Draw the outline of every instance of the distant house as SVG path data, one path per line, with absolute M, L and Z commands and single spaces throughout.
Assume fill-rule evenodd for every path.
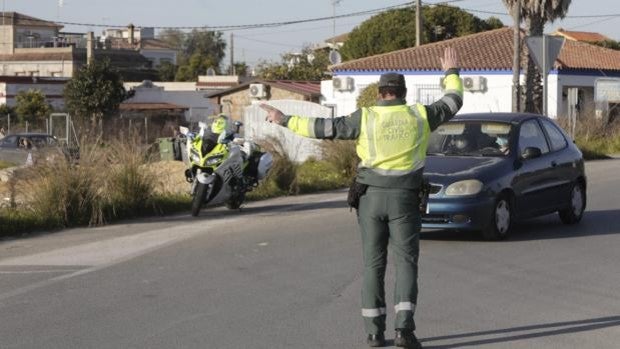
M 319 103 L 322 101 L 320 88 L 321 88 L 320 82 L 314 81 L 263 80 L 256 79 L 231 88 L 207 95 L 214 105 L 218 105 L 221 112 L 229 115 L 236 120 L 243 120 L 243 114 L 246 107 L 262 101 L 286 99 L 298 100 Z
M 154 28 L 140 28 L 129 25 L 127 29 L 106 29 L 100 39 L 101 44 L 106 48 L 115 49 L 122 49 L 138 51 L 151 62 L 154 68 L 165 62 L 176 65 L 178 52 L 163 41 L 154 37 Z
M 380 74 L 390 71 L 400 72 L 405 75 L 408 92 L 407 103 L 419 102 L 429 104 L 443 96 L 441 81 L 443 74 L 439 59 L 447 46 L 454 47 L 460 53 L 461 74 L 465 87 L 464 105 L 460 112 L 501 112 L 510 111 L 512 106 L 512 92 L 513 28 L 502 28 L 439 42 L 349 61 L 329 67 L 333 73 L 333 79 L 321 82 L 321 91 L 324 98 L 323 104 L 334 106 L 338 115 L 346 115 L 356 109 L 356 100 L 362 90 L 371 83 L 378 81 Z M 579 89 L 579 110 L 584 111 L 588 109 L 593 110 L 595 81 L 602 77 L 620 77 L 620 52 L 582 42 L 567 40 L 555 62 L 548 78 L 548 114 L 552 117 L 564 116 L 568 113 L 569 105 L 567 95 L 570 88 Z M 528 53 L 526 45 L 523 45 L 523 61 Z
M 87 40 L 84 34 L 60 32 L 62 25 L 14 12 L 0 12 L 3 20 L 0 24 L 0 75 L 11 76 L 64 77 L 71 78 L 79 68 L 86 64 L 87 58 Z M 96 59 L 105 58 L 109 59 L 112 65 L 119 70 L 125 79 L 133 80 L 153 79 L 157 74 L 151 67 L 151 62 L 137 51 L 129 50 L 97 49 L 93 42 L 93 53 Z
M 563 28 L 559 28 L 556 32 L 552 33 L 551 35 L 563 37 L 568 40 L 585 42 L 594 43 L 607 41 L 611 39 L 599 33 L 594 32 L 572 31 L 564 30 Z
M 133 92 L 133 96 L 121 105 L 121 110 L 130 111 L 136 111 L 141 110 L 146 111 L 151 110 L 153 106 L 160 107 L 160 111 L 169 110 L 171 114 L 180 112 L 181 118 L 180 120 L 184 122 L 205 120 L 210 115 L 214 114 L 219 107 L 214 104 L 207 98 L 205 98 L 205 92 L 194 89 L 190 90 L 185 86 L 189 83 L 154 83 L 150 81 L 144 81 L 140 84 L 131 86 L 130 88 Z M 141 108 L 134 108 L 138 106 Z

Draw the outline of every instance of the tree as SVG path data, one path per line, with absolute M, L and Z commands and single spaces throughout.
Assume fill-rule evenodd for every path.
M 177 69 L 177 68 L 173 63 L 166 61 L 162 61 L 157 68 L 160 81 L 174 81 Z
M 14 108 L 11 107 L 6 104 L 0 104 L 0 118 L 6 117 L 8 115 L 14 116 L 15 114 Z
M 174 29 L 168 29 L 163 31 L 158 35 L 159 39 L 167 43 L 169 46 L 178 50 L 178 55 L 177 60 L 178 66 L 173 77 L 177 81 L 196 81 L 198 75 L 205 75 L 208 68 L 213 68 L 218 73 L 220 73 L 221 63 L 225 55 L 226 43 L 222 37 L 222 32 L 217 32 L 195 29 L 191 32 L 187 33 Z M 165 67 L 165 78 L 170 76 L 170 67 Z M 160 78 L 163 72 L 160 68 Z
M 250 73 L 249 66 L 244 62 L 235 62 L 234 65 L 234 70 L 236 75 L 241 76 L 246 76 Z M 228 73 L 232 74 L 232 71 Z M 229 69 L 230 71 L 230 66 Z
M 219 71 L 219 62 L 215 61 L 213 57 L 204 54 L 198 53 L 194 53 L 189 59 L 187 63 L 180 65 L 175 77 L 175 81 L 196 81 L 199 75 L 205 75 L 208 68 L 213 68 L 217 71 Z
M 564 18 L 572 0 L 502 0 L 511 13 L 518 1 L 521 1 L 521 9 L 520 16 L 526 25 L 526 35 L 531 36 L 542 36 L 545 23 L 554 21 L 559 18 Z M 542 113 L 542 97 L 541 74 L 530 55 L 527 60 L 525 69 L 525 75 L 526 85 L 524 91 L 525 111 Z
M 355 59 L 415 46 L 415 7 L 408 8 L 398 9 L 383 12 L 365 21 L 351 32 L 347 41 L 341 50 L 345 59 Z M 422 12 L 424 23 L 422 38 L 425 43 L 434 42 L 488 30 L 499 28 L 503 26 L 502 22 L 496 18 L 489 19 L 485 21 L 467 12 L 455 7 L 439 5 L 434 7 L 422 6 Z
M 40 90 L 30 89 L 27 91 L 20 91 L 16 96 L 16 104 L 15 111 L 18 117 L 18 121 L 23 124 L 27 122 L 32 124 L 44 121 L 53 110 L 50 104 L 46 100 L 46 95 Z
M 615 50 L 620 50 L 620 43 L 619 41 L 609 40 L 604 40 L 606 41 L 598 42 L 592 42 L 592 44 L 606 48 L 612 49 Z
M 90 120 L 92 131 L 96 130 L 96 127 L 104 118 L 109 117 L 116 113 L 121 102 L 127 98 L 127 91 L 125 90 L 121 76 L 118 71 L 110 66 L 109 60 L 94 61 L 90 64 L 82 67 L 66 85 L 64 91 L 65 102 L 69 111 L 76 117 L 83 120 Z
M 288 53 L 281 55 L 282 59 L 280 63 L 260 62 L 257 67 L 257 75 L 263 79 L 280 80 L 301 80 L 318 81 L 323 78 L 329 64 L 329 60 L 327 51 L 321 50 L 313 51 L 310 47 L 305 47 L 300 54 Z
M 361 91 L 357 99 L 356 104 L 358 109 L 364 107 L 370 107 L 375 105 L 377 101 L 379 92 L 378 89 L 378 81 L 377 83 L 373 83 L 369 85 Z

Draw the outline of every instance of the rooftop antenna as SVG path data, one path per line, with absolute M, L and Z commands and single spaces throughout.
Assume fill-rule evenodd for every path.
M 64 0 L 58 0 L 57 7 L 57 20 L 60 20 L 60 13 L 61 9 L 64 5 Z
M 341 57 L 338 51 L 337 52 L 336 39 L 336 6 L 343 0 L 330 0 L 332 1 L 333 27 L 332 45 L 331 50 L 329 54 L 329 59 L 332 64 L 339 64 L 341 61 Z

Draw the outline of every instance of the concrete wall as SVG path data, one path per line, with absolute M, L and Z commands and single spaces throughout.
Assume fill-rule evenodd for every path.
M 0 54 L 12 54 L 14 49 L 14 27 L 9 25 L 0 25 Z
M 69 58 L 67 60 L 59 59 L 20 61 L 16 60 L 6 61 L 0 62 L 0 75 L 9 76 L 30 76 L 53 77 L 73 77 L 74 67 L 72 56 L 73 49 L 69 47 L 64 48 L 19 48 L 14 50 L 14 54 L 25 55 L 31 55 L 40 57 L 46 54 L 58 56 L 64 56 Z

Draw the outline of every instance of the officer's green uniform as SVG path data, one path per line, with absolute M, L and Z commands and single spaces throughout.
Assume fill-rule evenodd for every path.
M 390 240 L 396 266 L 396 282 L 394 300 L 396 316 L 395 329 L 416 329 L 413 318 L 417 297 L 417 269 L 421 220 L 418 208 L 418 190 L 421 184 L 429 133 L 456 114 L 462 105 L 463 87 L 456 68 L 446 71 L 446 94 L 439 100 L 428 106 L 421 105 L 407 106 L 404 99 L 378 101 L 376 106 L 359 109 L 347 117 L 327 118 L 314 118 L 298 116 L 286 116 L 281 123 L 297 134 L 308 137 L 324 139 L 356 139 L 356 151 L 361 160 L 356 182 L 369 185 L 366 194 L 361 197 L 358 215 L 362 238 L 364 265 L 364 282 L 362 292 L 362 314 L 368 334 L 384 333 L 386 308 L 384 290 L 384 279 L 387 261 L 387 247 Z

